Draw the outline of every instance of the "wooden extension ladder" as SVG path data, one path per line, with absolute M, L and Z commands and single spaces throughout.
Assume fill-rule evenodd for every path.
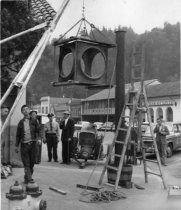
M 149 111 L 148 101 L 145 89 L 144 87 L 143 91 L 144 91 L 140 96 L 142 97 L 141 102 L 139 105 L 140 113 L 141 115 L 143 112 L 146 113 L 148 121 L 148 125 L 150 130 L 150 136 L 141 135 L 141 146 L 143 158 L 143 162 L 145 178 L 145 181 L 147 184 L 148 180 L 148 174 L 151 174 L 156 175 L 161 177 L 164 188 L 165 189 L 167 189 L 167 187 L 162 169 L 160 158 L 159 154 L 155 137 L 153 131 L 153 127 L 150 125 L 152 124 L 151 120 L 150 109 Z M 147 154 L 147 149 L 148 149 L 145 144 L 145 139 L 147 142 L 148 138 L 152 144 L 153 148 L 152 148 L 155 153 L 156 157 L 156 160 L 148 159 L 147 157 L 151 154 L 148 152 Z M 148 170 L 147 166 L 147 162 L 157 163 L 159 170 L 160 173 L 156 173 Z
M 116 174 L 116 178 L 114 186 L 114 190 L 117 190 L 124 162 L 128 144 L 131 143 L 130 138 L 131 130 L 135 123 L 136 118 L 137 119 L 138 129 L 138 140 L 140 140 L 140 144 L 143 157 L 144 172 L 145 178 L 145 182 L 148 182 L 148 173 L 160 176 L 162 180 L 163 185 L 165 189 L 167 188 L 164 177 L 162 169 L 159 155 L 156 142 L 151 124 L 151 119 L 150 114 L 146 92 L 144 86 L 143 78 L 144 78 L 143 52 L 142 50 L 141 61 L 141 65 L 135 65 L 135 58 L 132 67 L 132 82 L 138 79 L 141 80 L 140 85 L 139 91 L 135 90 L 134 83 L 131 84 L 132 88 L 128 93 L 128 97 L 127 98 L 120 117 L 118 123 L 112 144 L 111 145 L 110 149 L 99 180 L 99 185 L 101 185 L 106 171 L 108 169 L 114 170 Z M 142 113 L 146 113 L 148 121 L 148 125 L 150 128 L 151 134 L 150 139 L 152 140 L 154 149 L 156 156 L 156 160 L 152 160 L 145 158 L 147 157 L 146 148 L 144 144 L 144 140 L 145 136 L 142 135 L 141 127 L 143 124 Z M 152 162 L 158 164 L 159 172 L 161 173 L 155 173 L 147 170 L 147 161 Z M 119 144 L 123 145 L 122 146 L 122 150 L 121 154 L 115 154 L 115 146 Z M 111 165 L 111 157 L 119 158 L 119 162 L 118 166 Z M 135 69 L 139 70 L 138 69 L 140 66 L 140 75 L 135 75 Z M 120 140 L 119 135 L 121 131 L 124 137 Z M 128 123 L 127 127 L 124 125 L 125 119 Z M 134 56 L 137 55 L 134 51 Z M 130 114 L 125 114 L 128 112 Z M 128 107 L 128 111 L 126 111 Z

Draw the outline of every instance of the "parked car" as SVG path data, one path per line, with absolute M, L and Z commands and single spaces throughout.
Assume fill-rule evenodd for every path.
M 106 122 L 102 125 L 101 130 L 102 131 L 106 131 L 104 130 L 109 131 L 114 131 L 115 129 L 115 124 L 112 122 Z
M 165 123 L 169 130 L 170 134 L 166 136 L 167 144 L 167 157 L 171 157 L 173 153 L 173 151 L 178 149 L 181 148 L 181 122 L 175 122 L 173 123 Z M 148 126 L 146 129 L 144 136 L 146 136 L 142 139 L 144 139 L 144 144 L 147 148 L 147 150 L 145 151 L 149 152 L 154 153 L 153 145 L 153 141 L 148 139 L 151 135 L 150 131 L 150 127 Z M 152 128 L 154 129 L 155 128 L 155 124 L 152 124 Z
M 80 132 L 81 129 L 90 125 L 90 122 L 86 121 L 78 121 L 74 126 L 75 130 L 79 130 Z
M 101 130 L 102 127 L 104 123 L 100 122 L 94 122 L 93 125 L 95 125 L 98 131 Z

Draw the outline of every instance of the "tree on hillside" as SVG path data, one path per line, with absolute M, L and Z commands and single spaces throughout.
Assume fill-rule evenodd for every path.
M 1 96 L 5 92 L 13 78 L 17 74 L 36 45 L 42 34 L 40 29 L 39 31 L 29 33 L 23 36 L 14 39 L 5 43 L 1 47 L 1 85 L 2 83 Z M 29 1 L 1 1 L 1 39 L 4 39 L 33 27 L 39 23 L 33 17 L 30 10 L 29 5 Z
M 152 31 L 148 33 L 145 33 L 140 36 L 140 42 L 145 44 L 146 51 L 145 62 L 146 79 L 155 78 L 159 79 L 162 82 L 166 82 L 171 80 L 169 79 L 173 80 L 173 75 L 178 75 L 174 77 L 176 78 L 177 77 L 177 81 L 180 77 L 180 72 L 179 68 L 180 64 L 180 40 L 180 24 L 178 23 L 174 25 L 168 24 L 170 23 L 165 23 L 163 29 L 158 28 L 152 29 Z

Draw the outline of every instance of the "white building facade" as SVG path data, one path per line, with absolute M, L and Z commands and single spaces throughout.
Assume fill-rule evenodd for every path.
M 180 86 L 180 81 L 174 82 L 162 83 L 158 83 L 160 82 L 153 80 L 155 81 L 145 81 L 148 100 L 150 111 L 152 122 L 155 123 L 157 118 L 162 117 L 164 121 L 168 122 L 172 122 L 181 121 L 181 109 Z M 94 121 L 98 121 L 105 122 L 107 113 L 110 121 L 114 121 L 115 107 L 115 88 L 111 88 L 110 93 L 108 89 L 102 91 L 83 100 L 82 101 L 82 114 L 83 120 Z M 130 88 L 130 86 L 128 83 L 125 88 L 126 94 Z M 147 117 L 143 115 L 144 121 L 147 121 Z M 139 86 L 137 83 L 136 85 L 137 89 Z M 109 96 L 109 103 L 108 100 L 108 94 Z
M 44 114 L 48 114 L 50 111 L 50 104 L 51 106 L 50 101 L 50 96 L 44 96 L 46 97 L 41 97 L 40 101 L 41 103 L 40 108 L 41 106 L 41 113 Z

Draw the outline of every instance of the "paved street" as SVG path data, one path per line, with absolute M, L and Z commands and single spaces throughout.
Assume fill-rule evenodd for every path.
M 145 189 L 141 190 L 134 187 L 131 189 L 119 189 L 120 191 L 125 193 L 128 199 L 122 199 L 108 203 L 85 203 L 80 201 L 82 189 L 76 187 L 76 184 L 81 184 L 85 185 L 94 167 L 94 162 L 90 161 L 85 169 L 79 169 L 77 163 L 75 162 L 68 166 L 53 162 L 49 163 L 47 161 L 47 156 L 46 145 L 43 145 L 42 160 L 41 164 L 35 166 L 34 180 L 35 180 L 43 191 L 42 199 L 47 200 L 47 210 L 68 210 L 72 209 L 79 210 L 89 210 L 94 209 L 101 210 L 105 209 L 114 210 L 174 210 L 180 210 L 181 202 L 181 198 L 173 199 L 168 199 L 168 192 L 164 190 L 161 180 L 159 177 L 152 175 L 149 176 L 149 183 L 145 185 L 144 181 L 143 166 L 139 165 L 134 166 L 132 181 L 135 183 L 145 187 Z M 181 185 L 181 150 L 174 153 L 172 158 L 168 159 L 168 166 L 163 168 L 165 174 L 167 185 Z M 9 192 L 9 187 L 17 180 L 21 182 L 23 181 L 23 168 L 13 168 L 14 176 L 9 176 L 8 179 L 3 179 L 1 185 L 2 191 L 2 209 L 7 210 L 8 201 L 5 197 L 5 193 Z M 96 169 L 90 181 L 89 185 L 97 185 L 104 162 L 103 161 L 99 161 Z M 51 186 L 55 187 L 67 192 L 67 195 L 62 195 L 48 189 Z M 149 169 L 155 171 L 157 167 L 153 164 L 149 164 Z M 58 151 L 60 161 L 61 159 L 61 144 L 59 144 Z M 107 144 L 112 134 L 108 134 L 104 143 Z M 105 186 L 105 189 L 111 189 Z M 106 181 L 106 175 L 105 177 L 105 183 Z

